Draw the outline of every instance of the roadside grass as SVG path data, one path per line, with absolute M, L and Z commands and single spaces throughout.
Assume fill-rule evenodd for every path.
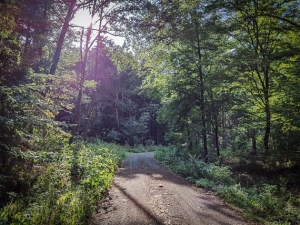
M 191 182 L 198 186 L 214 192 L 232 205 L 243 209 L 244 215 L 249 219 L 257 221 L 269 225 L 274 224 L 287 225 L 300 224 L 300 202 L 299 187 L 297 183 L 292 187 L 288 187 L 291 182 L 295 182 L 294 179 L 300 179 L 299 174 L 285 174 L 278 176 L 279 182 L 273 175 L 272 179 L 265 179 L 266 173 L 262 173 L 259 167 L 252 165 L 251 174 L 246 164 L 239 166 L 247 169 L 243 171 L 235 170 L 238 164 L 222 165 L 219 162 L 215 163 L 206 163 L 194 156 L 190 155 L 184 151 L 180 151 L 175 147 L 162 147 L 156 149 L 155 158 L 174 172 L 181 175 Z
M 99 141 L 95 141 L 92 143 L 85 143 L 81 142 L 70 145 L 65 145 L 61 150 L 54 152 L 28 151 L 23 160 L 33 162 L 33 165 L 26 178 L 31 180 L 29 181 L 26 194 L 15 193 L 13 192 L 9 193 L 10 197 L 10 202 L 0 209 L 0 225 L 7 225 L 9 224 L 14 225 L 35 225 L 46 224 L 50 225 L 63 224 L 74 225 L 87 224 L 97 202 L 107 190 L 111 183 L 116 169 L 121 160 L 125 158 L 126 154 L 122 147 L 116 145 L 104 143 Z

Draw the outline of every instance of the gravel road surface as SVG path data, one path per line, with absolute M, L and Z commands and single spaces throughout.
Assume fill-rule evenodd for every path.
M 96 212 L 92 218 L 91 225 L 148 225 L 152 224 L 189 225 L 211 225 L 218 224 L 223 225 L 244 224 L 248 224 L 239 213 L 229 208 L 217 197 L 208 193 L 203 189 L 195 187 L 179 176 L 173 173 L 158 163 L 153 157 L 153 153 L 138 153 L 136 154 L 130 154 L 122 164 L 114 179 L 114 182 L 107 195 L 98 206 Z

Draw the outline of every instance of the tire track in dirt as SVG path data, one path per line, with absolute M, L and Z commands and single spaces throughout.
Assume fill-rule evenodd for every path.
M 136 154 L 130 154 L 127 159 L 123 162 L 106 197 L 97 207 L 96 212 L 91 221 L 91 225 L 142 225 L 167 224 L 174 225 L 206 225 L 211 224 L 229 225 L 238 224 L 236 225 L 248 224 L 239 213 L 227 207 L 219 198 L 209 195 L 202 189 L 195 187 L 179 176 L 173 173 L 158 163 L 153 157 L 153 153 L 138 153 Z

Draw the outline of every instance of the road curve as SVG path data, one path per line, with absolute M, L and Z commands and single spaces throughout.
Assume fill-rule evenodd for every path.
M 154 224 L 187 225 L 212 225 L 216 224 L 225 225 L 237 225 L 248 224 L 239 213 L 230 209 L 218 198 L 212 195 L 207 194 L 205 190 L 195 187 L 179 176 L 173 173 L 158 163 L 153 157 L 153 153 L 139 153 L 135 154 L 130 154 L 126 160 L 125 159 L 116 175 L 112 186 L 108 194 L 98 206 L 90 224 L 93 225 L 147 225 Z

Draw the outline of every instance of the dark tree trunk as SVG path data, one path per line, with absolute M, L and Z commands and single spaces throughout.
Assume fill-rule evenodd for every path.
M 264 70 L 265 81 L 264 94 L 265 105 L 266 123 L 265 127 L 264 144 L 264 148 L 266 152 L 269 152 L 269 140 L 271 129 L 271 116 L 269 98 L 269 69 L 267 66 Z
M 216 151 L 218 158 L 220 157 L 220 153 L 219 142 L 219 137 L 218 124 L 216 124 L 215 127 L 214 131 L 215 129 L 215 143 Z
M 188 138 L 187 143 L 187 147 L 188 151 L 191 151 L 193 146 L 191 135 L 191 133 L 189 125 L 187 124 L 186 128 L 187 126 L 187 134 Z
M 99 51 L 101 47 L 101 38 L 100 33 L 102 21 L 102 12 L 101 10 L 100 16 L 99 31 L 97 37 L 96 53 L 95 58 L 95 64 L 93 77 L 95 81 L 97 76 L 99 64 Z M 92 109 L 93 109 L 96 96 L 94 95 L 96 94 L 94 90 L 92 93 L 91 99 L 91 103 L 88 112 L 88 114 L 85 126 L 84 135 L 84 141 L 86 141 L 91 119 L 92 115 Z
M 269 150 L 269 140 L 271 128 L 271 117 L 269 105 L 269 104 L 268 100 L 266 103 L 266 107 L 265 111 L 266 115 L 266 123 L 264 139 L 264 148 L 267 153 Z
M 92 27 L 92 23 L 91 23 L 87 31 L 86 44 L 85 42 L 84 56 L 83 61 L 81 67 L 81 74 L 79 82 L 79 90 L 76 104 L 75 108 L 74 123 L 75 126 L 73 127 L 72 134 L 72 138 L 70 139 L 70 143 L 72 143 L 74 139 L 75 136 L 79 135 L 79 130 L 81 122 L 81 110 L 82 106 L 81 105 L 82 101 L 83 89 L 84 88 L 83 85 L 85 80 L 86 72 L 86 68 L 88 55 L 89 49 L 89 45 L 91 37 Z M 83 28 L 81 39 L 81 44 L 83 37 L 84 29 Z M 82 43 L 81 45 L 81 60 L 82 58 Z
M 215 104 L 213 96 L 212 89 L 210 93 L 211 99 L 212 113 L 214 124 L 214 129 L 215 143 L 215 147 L 218 158 L 220 157 L 220 153 L 219 140 L 219 134 L 218 117 L 218 112 L 215 106 Z
M 55 74 L 60 57 L 61 52 L 65 37 L 66 34 L 69 28 L 69 24 L 73 17 L 74 11 L 76 4 L 76 0 L 72 0 L 69 7 L 68 12 L 66 17 L 58 40 L 56 49 L 53 59 L 52 65 L 50 69 L 50 74 L 55 75 Z
M 200 81 L 200 108 L 201 118 L 202 130 L 201 130 L 203 141 L 204 159 L 206 163 L 208 159 L 207 137 L 206 130 L 206 122 L 205 109 L 204 90 L 204 86 L 203 73 L 201 64 L 202 56 L 200 43 L 201 41 L 199 37 L 199 26 L 197 22 L 196 23 L 197 41 L 197 50 L 199 62 L 198 69 L 198 74 Z
M 251 129 L 251 133 L 252 145 L 252 150 L 254 154 L 257 154 L 257 148 L 256 137 L 256 133 L 255 129 Z

